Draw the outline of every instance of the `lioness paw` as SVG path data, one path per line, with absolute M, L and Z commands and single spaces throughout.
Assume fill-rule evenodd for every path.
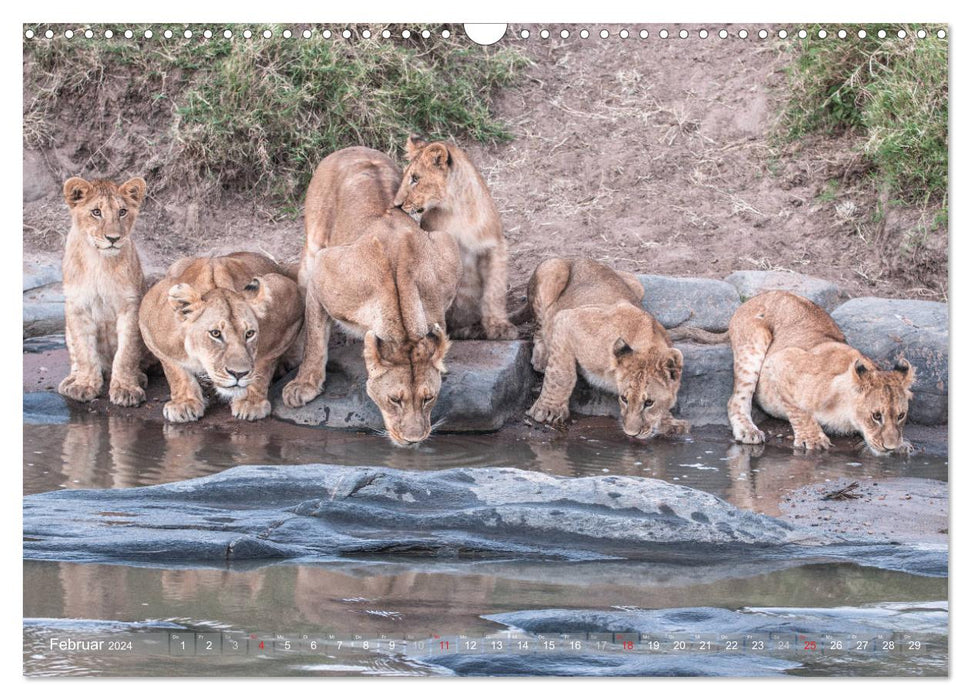
M 70 375 L 61 382 L 58 388 L 59 393 L 72 399 L 81 402 L 89 402 L 97 398 L 103 386 L 103 383 L 87 381 L 81 379 L 74 375 Z
M 804 449 L 808 451 L 815 450 L 823 450 L 831 448 L 831 441 L 824 433 L 820 432 L 821 433 L 808 435 L 799 434 L 795 434 L 793 446 L 797 449 Z
M 283 388 L 282 397 L 285 404 L 291 408 L 297 408 L 301 407 L 319 395 L 322 390 L 318 387 L 309 383 L 293 380 Z
M 513 340 L 518 338 L 518 331 L 516 327 L 506 320 L 496 320 L 487 322 L 483 324 L 486 338 L 490 340 Z
M 538 401 L 527 411 L 528 415 L 536 421 L 542 423 L 554 423 L 564 421 L 569 415 L 569 409 L 568 405 L 562 405 L 556 406 L 542 403 Z
M 138 406 L 146 400 L 146 395 L 144 389 L 138 385 L 125 385 L 112 383 L 109 389 L 109 398 L 112 404 L 129 407 Z
M 201 400 L 191 399 L 187 401 L 168 401 L 163 408 L 163 414 L 165 418 L 171 422 L 180 423 L 195 421 L 203 416 L 205 409 L 205 405 Z
M 235 418 L 243 420 L 254 421 L 264 418 L 271 413 L 271 405 L 268 399 L 248 398 L 241 398 L 232 400 L 230 406 L 232 414 Z

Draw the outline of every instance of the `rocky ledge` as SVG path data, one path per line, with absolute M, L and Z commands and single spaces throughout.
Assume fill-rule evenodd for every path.
M 150 487 L 100 490 L 68 490 L 25 496 L 23 516 L 24 558 L 45 560 L 183 565 L 223 565 L 228 561 L 286 558 L 315 561 L 365 555 L 427 558 L 485 558 L 710 562 L 768 559 L 846 560 L 937 576 L 947 574 L 947 545 L 915 553 L 874 537 L 839 535 L 799 528 L 774 518 L 741 510 L 703 491 L 655 479 L 613 476 L 563 478 L 510 468 L 466 468 L 424 473 L 377 467 L 341 467 L 329 465 L 240 466 L 212 476 Z

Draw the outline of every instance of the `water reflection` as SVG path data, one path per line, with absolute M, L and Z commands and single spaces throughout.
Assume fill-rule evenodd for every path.
M 398 449 L 375 435 L 296 426 L 269 420 L 255 425 L 176 425 L 118 417 L 88 416 L 62 425 L 24 425 L 24 492 L 32 493 L 69 488 L 121 488 L 173 482 L 211 474 L 242 464 L 291 464 L 324 463 L 353 466 L 381 465 L 404 470 L 434 470 L 461 467 L 517 467 L 561 476 L 582 477 L 609 474 L 656 478 L 708 491 L 744 508 L 778 515 L 778 503 L 789 490 L 838 477 L 864 478 L 912 476 L 947 480 L 947 459 L 931 456 L 877 458 L 848 448 L 815 454 L 796 454 L 781 446 L 739 446 L 729 439 L 725 430 L 709 430 L 683 440 L 655 440 L 647 444 L 624 438 L 608 418 L 606 426 L 595 420 L 574 425 L 568 435 L 542 429 L 493 434 L 441 434 L 416 449 Z

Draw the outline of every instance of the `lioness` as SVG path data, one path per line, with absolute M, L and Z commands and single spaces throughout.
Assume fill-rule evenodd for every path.
M 499 213 L 483 178 L 466 154 L 454 144 L 424 141 L 416 136 L 410 136 L 406 144 L 406 157 L 409 161 L 394 199 L 394 205 L 407 213 L 420 216 L 420 226 L 427 231 L 446 231 L 454 236 L 460 248 L 463 262 L 463 276 L 457 297 L 448 312 L 449 333 L 458 339 L 484 336 L 488 339 L 516 339 L 517 331 L 507 318 L 506 307 L 507 267 L 508 254 Z
M 788 292 L 770 290 L 743 303 L 731 318 L 728 331 L 734 357 L 734 392 L 727 406 L 735 440 L 755 445 L 765 441 L 764 433 L 752 422 L 751 411 L 753 395 L 762 409 L 772 416 L 790 421 L 794 434 L 794 447 L 809 450 L 829 448 L 831 444 L 823 429 L 840 434 L 860 432 L 872 454 L 881 455 L 898 450 L 910 450 L 910 445 L 902 436 L 915 374 L 911 365 L 902 358 L 891 371 L 880 371 L 874 363 L 846 343 L 843 334 L 829 315 L 821 308 L 807 299 Z
M 130 235 L 146 193 L 146 181 L 136 177 L 119 186 L 107 180 L 88 181 L 73 176 L 64 183 L 63 194 L 71 213 L 72 225 L 68 234 L 62 265 L 65 302 L 65 334 L 71 362 L 70 374 L 59 384 L 58 392 L 77 401 L 87 402 L 96 398 L 104 386 L 104 373 L 110 369 L 109 399 L 112 403 L 124 406 L 134 406 L 144 402 L 146 377 L 139 368 L 144 353 L 137 322 L 138 306 L 144 291 L 144 281 L 140 260 Z
M 300 331 L 303 318 L 303 305 L 296 282 L 281 273 L 281 268 L 269 258 L 255 253 L 241 252 L 221 257 L 185 258 L 174 263 L 163 278 L 147 292 L 139 310 L 139 324 L 146 345 L 160 360 L 170 387 L 171 399 L 163 408 L 165 419 L 174 422 L 198 421 L 207 406 L 197 376 L 208 377 L 219 397 L 229 400 L 233 417 L 246 420 L 261 419 L 270 413 L 267 390 L 279 358 L 289 347 Z
M 307 239 L 300 272 L 306 286 L 305 355 L 295 378 L 283 390 L 283 400 L 290 407 L 300 407 L 320 394 L 324 385 L 328 342 L 333 319 L 354 336 L 364 337 L 364 359 L 368 374 L 365 391 L 380 409 L 389 438 L 398 446 L 417 444 L 431 433 L 430 415 L 440 389 L 445 357 L 450 344 L 445 332 L 445 312 L 455 298 L 462 270 L 457 243 L 447 232 L 422 231 L 410 217 L 392 205 L 399 180 L 398 168 L 384 154 L 370 149 L 357 147 L 334 152 L 320 163 L 310 184 L 305 208 Z
M 646 439 L 659 434 L 684 434 L 690 429 L 687 422 L 673 418 L 670 412 L 676 400 L 682 374 L 683 358 L 681 351 L 671 346 L 665 329 L 639 305 L 645 290 L 634 275 L 615 271 L 590 259 L 567 259 L 553 258 L 540 263 L 529 281 L 527 303 L 538 323 L 531 360 L 535 370 L 545 373 L 541 394 L 527 413 L 538 422 L 561 421 L 569 416 L 569 399 L 576 382 L 577 365 L 591 384 L 619 395 L 623 431 L 629 436 Z

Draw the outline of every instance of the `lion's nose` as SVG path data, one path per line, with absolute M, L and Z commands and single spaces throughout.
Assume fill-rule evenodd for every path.
M 247 376 L 250 372 L 249 370 L 245 370 L 239 371 L 233 370 L 227 367 L 226 370 L 230 375 L 237 379 L 237 381 Z
M 106 239 L 112 244 L 116 243 L 119 239 L 120 241 L 121 235 L 117 236 L 105 235 Z

